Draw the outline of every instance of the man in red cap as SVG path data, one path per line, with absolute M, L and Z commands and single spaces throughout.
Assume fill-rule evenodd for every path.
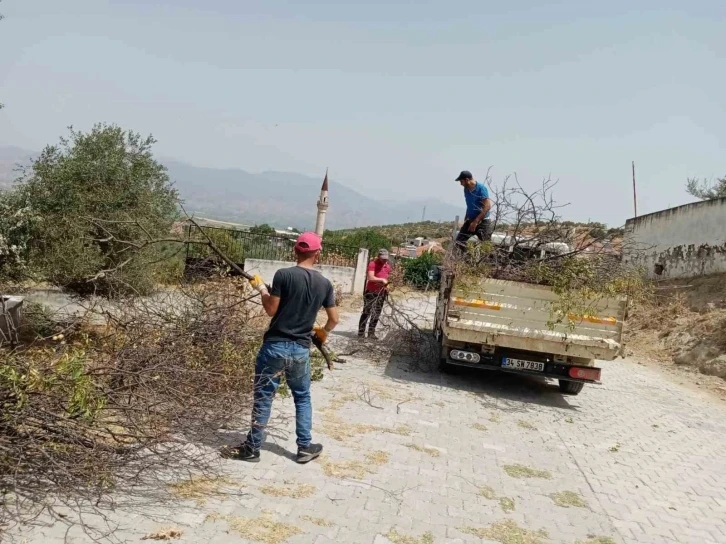
M 283 374 L 292 393 L 296 410 L 297 462 L 305 463 L 319 456 L 322 451 L 322 445 L 312 443 L 311 431 L 312 423 L 312 409 L 310 393 L 311 374 L 309 361 L 311 337 L 314 333 L 323 343 L 339 321 L 332 283 L 313 268 L 319 257 L 322 246 L 320 237 L 311 231 L 300 235 L 294 247 L 298 266 L 281 269 L 276 272 L 269 292 L 260 275 L 249 282 L 261 295 L 263 307 L 272 320 L 264 336 L 264 342 L 257 356 L 254 385 L 254 400 L 251 429 L 244 443 L 226 450 L 226 456 L 253 462 L 259 461 L 260 451 L 271 410 L 272 401 Z M 323 328 L 314 325 L 320 307 L 326 308 L 327 321 Z
M 389 258 L 389 253 L 387 249 L 382 248 L 378 251 L 377 258 L 371 261 L 367 268 L 367 280 L 364 292 L 364 307 L 359 322 L 358 336 L 362 339 L 365 335 L 366 327 L 368 323 L 368 339 L 377 340 L 376 333 L 376 328 L 388 293 L 387 289 L 388 279 L 392 269 L 388 262 Z

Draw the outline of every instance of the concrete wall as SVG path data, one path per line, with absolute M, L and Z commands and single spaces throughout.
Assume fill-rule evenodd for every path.
M 643 266 L 648 277 L 654 279 L 665 279 L 686 278 L 717 273 L 726 273 L 726 198 L 699 202 L 665 210 L 631 219 L 626 222 L 623 261 Z
M 366 284 L 367 268 L 369 260 L 369 250 L 364 248 L 359 248 L 353 282 L 353 293 L 358 294 L 364 293 L 365 285 Z
M 364 292 L 361 286 L 360 291 L 354 291 L 354 282 L 357 268 L 325 265 L 318 265 L 314 268 L 335 285 L 340 285 L 344 293 Z M 258 274 L 263 278 L 266 283 L 271 284 L 275 273 L 277 270 L 294 266 L 294 263 L 283 261 L 279 261 L 255 259 L 245 259 L 244 267 L 245 271 L 251 274 Z

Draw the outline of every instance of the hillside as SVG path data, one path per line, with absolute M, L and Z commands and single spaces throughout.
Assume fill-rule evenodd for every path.
M 363 228 L 339 229 L 326 234 L 326 237 L 333 238 L 341 243 L 345 243 L 346 239 L 357 239 L 358 235 L 362 234 L 366 231 L 372 231 L 389 242 L 389 247 L 398 245 L 406 240 L 418 237 L 423 237 L 429 239 L 447 238 L 451 236 L 453 231 L 454 225 L 454 221 L 445 221 L 441 222 L 433 221 L 425 221 L 421 222 L 413 222 L 398 224 L 379 225 Z
M 293 227 L 305 230 L 315 226 L 316 204 L 322 179 L 294 173 L 266 172 L 255 174 L 238 169 L 218 169 L 193 166 L 179 161 L 165 160 L 170 176 L 179 191 L 188 212 L 211 218 L 247 224 L 267 223 L 280 228 Z M 403 221 L 412 215 L 417 216 L 426 205 L 426 215 L 433 220 L 450 220 L 462 211 L 457 207 L 434 200 L 420 199 L 403 202 L 392 202 L 377 198 L 376 194 L 367 194 L 365 187 L 351 188 L 330 179 L 330 208 L 327 216 L 326 227 L 333 229 L 349 228 Z M 27 163 L 33 152 L 9 146 L 0 146 L 0 187 L 8 187 L 17 176 L 12 170 L 17 163 Z

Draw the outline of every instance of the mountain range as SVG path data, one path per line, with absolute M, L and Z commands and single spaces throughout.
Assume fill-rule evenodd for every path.
M 317 212 L 316 205 L 323 180 L 296 173 L 276 172 L 251 173 L 240 169 L 220 169 L 195 166 L 176 160 L 162 160 L 184 203 L 186 211 L 202 217 L 247 224 L 267 223 L 280 228 L 292 227 L 304 230 L 313 229 Z M 418 220 L 426 206 L 426 219 L 434 221 L 450 221 L 464 209 L 436 200 L 417 197 L 405 202 L 389 201 L 365 194 L 331 179 L 329 183 L 329 207 L 325 228 L 336 229 L 400 223 Z M 0 187 L 8 188 L 18 174 L 13 170 L 20 164 L 28 164 L 34 152 L 10 146 L 0 146 Z

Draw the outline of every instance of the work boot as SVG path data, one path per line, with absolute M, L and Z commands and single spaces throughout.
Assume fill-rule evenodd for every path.
M 306 447 L 298 447 L 298 450 L 296 460 L 298 463 L 303 464 L 308 462 L 316 458 L 320 455 L 323 450 L 323 446 L 320 444 L 311 444 Z
M 240 460 L 257 463 L 260 459 L 260 450 L 253 448 L 253 446 L 247 442 L 246 442 L 234 447 L 225 446 L 221 452 L 222 457 L 230 459 Z
M 375 332 L 369 332 L 368 339 L 371 340 L 378 341 L 379 339 Z

